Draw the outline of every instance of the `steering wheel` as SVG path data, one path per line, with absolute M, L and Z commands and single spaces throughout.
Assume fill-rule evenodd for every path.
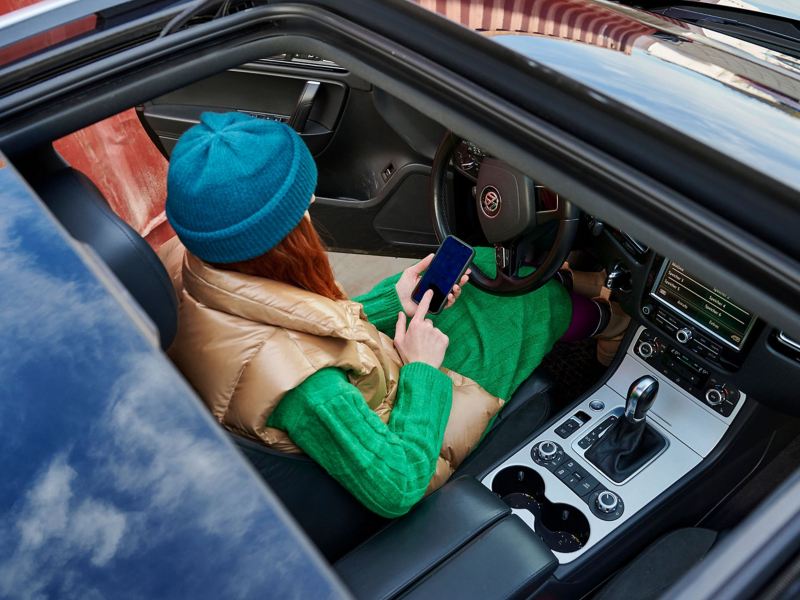
M 495 246 L 496 272 L 492 278 L 473 263 L 470 278 L 472 284 L 489 293 L 499 295 L 514 295 L 526 293 L 544 285 L 560 268 L 570 251 L 579 225 L 579 209 L 566 199 L 555 196 L 556 205 L 553 209 L 543 205 L 543 189 L 521 172 L 503 161 L 486 156 L 481 162 L 475 189 L 475 199 L 480 226 L 487 240 Z M 447 214 L 449 202 L 448 170 L 454 151 L 464 140 L 449 131 L 440 143 L 433 162 L 431 177 L 431 197 L 432 219 L 436 235 L 441 243 L 452 231 Z M 529 275 L 521 275 L 520 271 L 525 265 L 525 255 L 535 228 L 552 221 L 558 221 L 558 227 L 554 242 L 543 261 Z

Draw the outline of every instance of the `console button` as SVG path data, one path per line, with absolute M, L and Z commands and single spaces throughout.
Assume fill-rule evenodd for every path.
M 651 343 L 646 341 L 641 343 L 638 347 L 638 354 L 644 358 L 648 358 L 652 356 L 654 352 L 654 349 Z
M 547 440 L 534 445 L 531 451 L 531 458 L 537 464 L 546 468 L 551 471 L 558 467 L 565 457 L 565 454 L 562 448 L 554 442 Z
M 566 467 L 562 465 L 555 469 L 553 472 L 558 478 L 563 480 L 563 479 L 571 474 L 570 470 L 566 468 Z
M 596 488 L 598 484 L 597 480 L 590 476 L 590 477 L 585 479 L 580 482 L 574 490 L 578 495 L 582 497 L 592 492 Z
M 544 441 L 539 444 L 536 451 L 538 455 L 541 460 L 548 461 L 553 459 L 557 453 L 558 447 L 555 443 L 548 441 Z
M 589 405 L 592 410 L 597 411 L 602 411 L 605 407 L 605 403 L 600 400 L 592 400 Z
M 718 385 L 708 389 L 705 394 L 705 398 L 708 403 L 712 406 L 716 406 L 724 402 L 727 398 L 727 392 L 724 387 Z
M 570 459 L 566 461 L 560 466 L 562 466 L 567 469 L 569 473 L 571 473 L 578 467 L 577 463 L 574 460 Z
M 581 497 L 582 497 L 591 492 L 597 487 L 598 481 L 580 466 L 576 466 L 568 476 L 563 480 L 571 490 Z
M 582 498 L 588 505 L 592 513 L 597 517 L 606 521 L 612 521 L 621 517 L 624 512 L 624 504 L 623 500 L 617 493 L 610 491 L 600 485 L 588 495 Z
M 677 341 L 684 344 L 690 341 L 693 337 L 693 333 L 691 329 L 685 327 L 678 330 L 675 335 Z
M 605 490 L 600 493 L 595 501 L 596 508 L 606 514 L 616 511 L 619 501 L 618 496 L 612 492 Z
M 559 426 L 555 431 L 556 434 L 563 439 L 565 439 L 571 435 L 575 431 L 580 427 L 580 424 L 572 417 L 566 421 Z

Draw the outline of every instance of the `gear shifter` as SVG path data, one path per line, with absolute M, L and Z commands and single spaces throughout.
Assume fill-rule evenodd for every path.
M 624 417 L 632 424 L 638 423 L 646 419 L 646 414 L 650 409 L 655 401 L 659 386 L 658 381 L 654 378 L 650 376 L 642 376 L 634 381 L 628 389 Z
M 594 464 L 614 482 L 620 483 L 632 475 L 666 446 L 666 440 L 646 422 L 646 414 L 655 402 L 658 390 L 658 381 L 650 376 L 644 376 L 635 380 L 629 388 L 625 408 L 624 418 L 616 421 L 595 444 L 586 451 L 585 458 Z

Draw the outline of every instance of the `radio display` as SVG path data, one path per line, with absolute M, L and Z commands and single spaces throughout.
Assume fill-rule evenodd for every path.
M 754 315 L 743 308 L 722 291 L 709 285 L 686 271 L 679 265 L 672 261 L 665 261 L 650 295 L 679 313 L 719 340 L 737 350 L 741 348 L 755 320 Z

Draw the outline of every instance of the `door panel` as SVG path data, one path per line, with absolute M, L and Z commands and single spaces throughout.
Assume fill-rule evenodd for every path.
M 332 63 L 309 55 L 281 55 L 241 66 L 176 90 L 137 107 L 138 116 L 158 147 L 168 157 L 181 134 L 198 121 L 202 111 L 241 111 L 262 118 L 276 119 L 290 124 L 298 130 L 315 157 L 319 173 L 317 199 L 310 212 L 331 249 L 399 256 L 422 256 L 436 246 L 436 238 L 430 223 L 428 193 L 430 165 L 443 129 L 425 116 Z

